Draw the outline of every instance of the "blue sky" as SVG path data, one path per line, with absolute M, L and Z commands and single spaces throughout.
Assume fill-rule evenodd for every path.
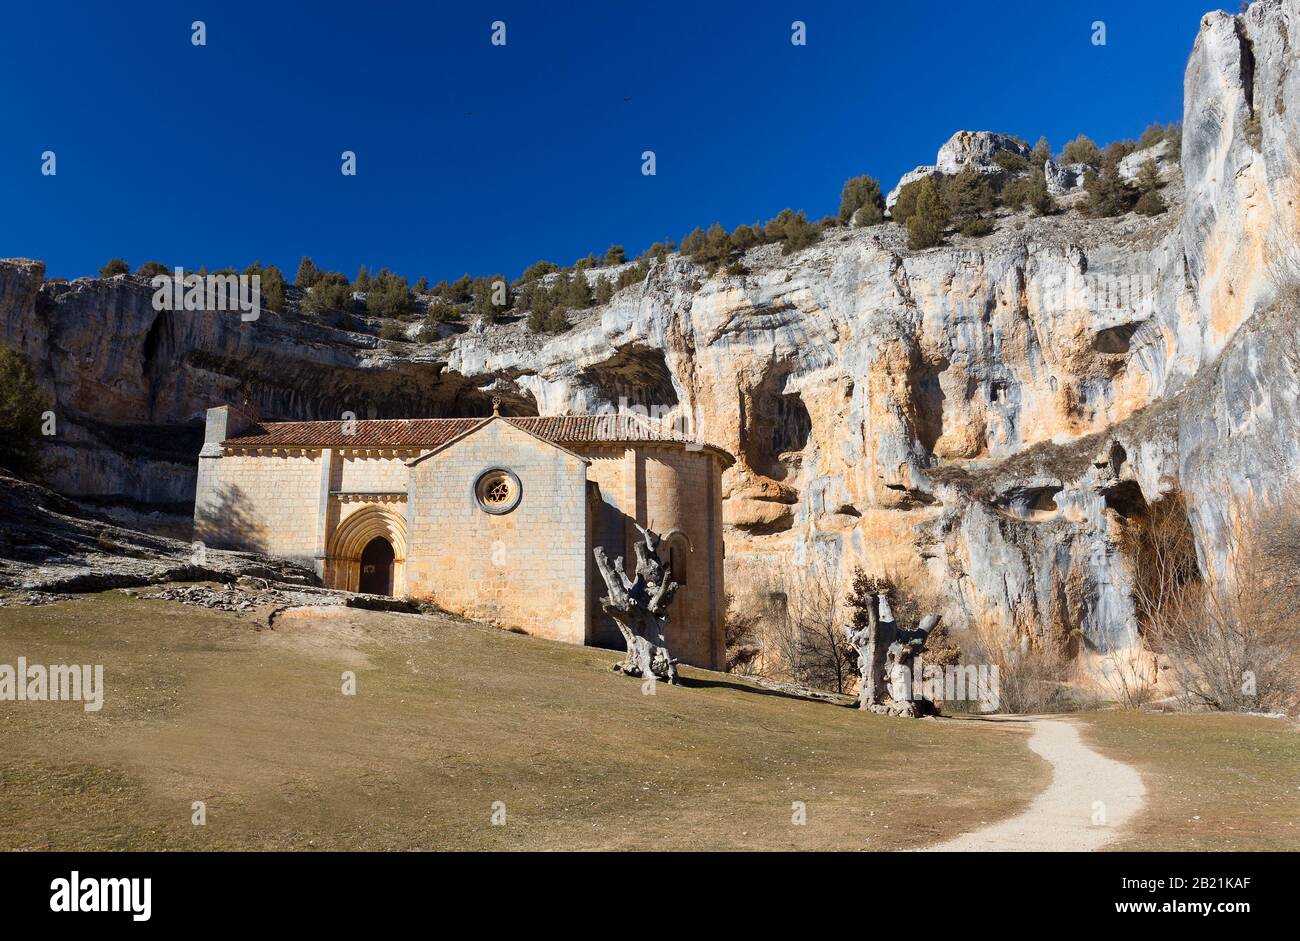
M 432 280 L 501 271 L 512 277 L 539 257 L 565 264 L 617 241 L 633 252 L 717 220 L 730 227 L 803 207 L 813 219 L 836 211 L 842 181 L 861 172 L 877 176 L 886 189 L 958 129 L 998 130 L 1060 145 L 1082 131 L 1102 143 L 1181 117 L 1183 70 L 1208 0 L 955 2 L 756 2 L 300 3 L 189 0 L 177 3 L 43 3 L 8 3 L 0 36 L 0 86 L 6 89 L 0 151 L 0 255 L 43 258 L 52 277 L 91 275 L 111 256 L 197 268 L 275 262 L 291 277 L 302 254 L 351 276 L 362 263 Z M 357 176 L 339 173 L 343 150 L 357 153 Z M 506 22 L 506 46 L 489 44 L 492 21 Z M 794 19 L 807 23 L 807 46 L 789 42 Z M 207 46 L 191 45 L 192 21 L 206 22 Z M 41 176 L 41 153 L 57 154 L 57 176 Z M 644 150 L 656 152 L 657 175 L 640 173 Z M 1106 46 L 1092 45 L 1092 22 L 1106 23 Z

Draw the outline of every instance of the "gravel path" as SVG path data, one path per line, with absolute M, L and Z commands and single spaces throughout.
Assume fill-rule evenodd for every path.
M 1007 720 L 1002 721 L 1026 721 L 1033 727 L 1029 747 L 1053 765 L 1053 779 L 1024 812 L 1015 817 L 927 848 L 931 851 L 1086 851 L 1098 849 L 1118 836 L 1126 823 L 1143 807 L 1144 786 L 1139 773 L 1130 766 L 1103 756 L 1083 743 L 1077 726 L 1069 720 L 1055 719 Z

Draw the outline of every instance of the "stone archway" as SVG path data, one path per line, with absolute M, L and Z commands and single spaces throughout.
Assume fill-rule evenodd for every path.
M 386 557 L 381 560 L 368 557 L 367 561 L 373 565 L 379 562 L 391 566 L 390 593 L 400 598 L 405 595 L 405 562 L 407 554 L 407 538 L 405 518 L 387 508 L 371 505 L 352 513 L 339 524 L 329 542 L 325 567 L 325 582 L 328 587 L 354 591 L 361 591 L 362 569 L 362 557 L 377 539 L 385 543 L 392 554 L 390 563 L 387 558 L 387 553 L 377 546 L 372 552 L 381 552 Z

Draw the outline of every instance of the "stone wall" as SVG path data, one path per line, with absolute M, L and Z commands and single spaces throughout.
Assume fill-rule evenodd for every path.
M 685 584 L 679 590 L 671 607 L 667 641 L 674 656 L 688 664 L 720 669 L 725 658 L 721 608 L 723 597 L 723 544 L 720 506 L 721 469 L 716 458 L 704 451 L 689 451 L 678 445 L 617 445 L 586 445 L 578 450 L 592 461 L 587 476 L 598 484 L 602 501 L 596 526 L 597 539 L 612 560 L 621 555 L 630 574 L 634 564 L 633 544 L 641 537 L 634 524 L 646 526 L 665 537 L 664 554 L 679 537 L 684 537 L 678 558 L 685 566 Z M 599 590 L 592 599 L 593 642 L 607 646 L 619 646 L 622 638 L 613 622 L 599 610 Z M 600 579 L 593 566 L 588 577 Z
M 429 599 L 448 610 L 508 627 L 517 627 L 533 635 L 580 644 L 589 641 L 588 599 L 587 476 L 583 459 L 516 428 L 499 419 L 426 456 L 411 467 L 409 506 L 410 550 L 407 565 L 407 585 L 410 595 Z M 481 473 L 494 468 L 506 468 L 518 476 L 523 494 L 518 505 L 508 513 L 493 515 L 481 509 L 474 496 L 474 486 Z
M 195 512 L 195 538 L 213 547 L 244 549 L 313 564 L 321 528 L 317 509 L 321 491 L 321 450 L 299 449 L 272 451 L 230 449 L 220 458 L 202 458 Z

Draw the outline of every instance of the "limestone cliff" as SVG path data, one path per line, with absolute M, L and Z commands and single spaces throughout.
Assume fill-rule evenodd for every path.
M 58 483 L 69 492 L 183 503 L 192 492 L 194 442 L 164 430 L 196 422 L 204 409 L 248 389 L 266 417 L 319 418 L 485 414 L 495 393 L 516 413 L 582 412 L 620 403 L 675 409 L 739 460 L 725 480 L 729 584 L 764 565 L 821 556 L 845 565 L 923 572 L 968 616 L 993 615 L 1032 634 L 1077 629 L 1092 649 L 1129 644 L 1135 635 L 1126 562 L 1115 539 L 1126 518 L 1176 484 L 1186 490 L 1206 566 L 1220 565 L 1230 497 L 1256 498 L 1288 485 L 1300 458 L 1297 310 L 1300 278 L 1300 136 L 1295 107 L 1300 91 L 1291 34 L 1300 39 L 1300 0 L 1258 0 L 1242 16 L 1206 15 L 1187 68 L 1181 162 L 1161 156 L 1170 213 L 1094 221 L 1073 210 L 1047 218 L 1007 215 L 992 235 L 909 253 L 897 225 L 831 230 L 817 245 L 786 257 L 772 244 L 748 252 L 745 276 L 711 275 L 677 254 L 557 337 L 531 336 L 520 322 L 464 332 L 421 347 L 265 314 L 254 324 L 219 315 L 155 313 L 146 286 L 126 278 L 43 285 L 39 263 L 0 263 L 0 332 L 27 352 L 59 403 Z

